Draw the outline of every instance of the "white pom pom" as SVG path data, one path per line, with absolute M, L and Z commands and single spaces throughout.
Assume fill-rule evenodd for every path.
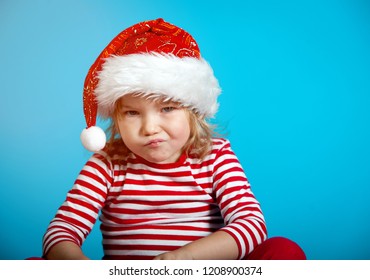
M 92 126 L 88 128 L 85 128 L 82 132 L 80 136 L 81 141 L 84 147 L 88 150 L 92 152 L 96 152 L 104 148 L 106 143 L 106 136 L 104 131 L 99 127 L 95 126 Z

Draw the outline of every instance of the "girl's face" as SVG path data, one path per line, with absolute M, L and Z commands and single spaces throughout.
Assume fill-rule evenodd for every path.
M 155 163 L 171 163 L 176 162 L 182 153 L 182 149 L 189 139 L 190 133 L 190 127 L 188 114 L 187 110 L 181 107 L 176 102 L 164 102 L 157 99 L 150 99 L 143 97 L 132 95 L 125 95 L 119 101 L 116 120 L 121 138 L 129 150 L 148 161 Z

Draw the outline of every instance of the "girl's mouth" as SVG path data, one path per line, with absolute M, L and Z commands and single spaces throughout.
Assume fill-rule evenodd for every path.
M 161 139 L 153 139 L 155 140 L 151 140 L 146 143 L 145 146 L 153 147 L 157 147 L 163 142 L 165 141 Z

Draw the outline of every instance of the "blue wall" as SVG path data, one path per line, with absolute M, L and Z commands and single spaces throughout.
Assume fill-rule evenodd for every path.
M 223 89 L 217 121 L 225 130 L 251 182 L 253 190 L 261 203 L 266 217 L 270 236 L 282 235 L 297 241 L 305 250 L 309 259 L 370 259 L 370 146 L 370 5 L 368 1 L 353 0 L 331 1 L 320 0 L 302 1 L 197 1 L 106 1 L 90 0 L 36 1 L 5 0 L 0 3 L 0 71 L 1 91 L 0 111 L 1 127 L 0 150 L 0 200 L 1 242 L 0 259 L 18 259 L 41 254 L 41 238 L 47 226 L 81 168 L 90 155 L 80 145 L 79 134 L 85 124 L 82 109 L 82 85 L 88 69 L 105 45 L 123 29 L 139 21 L 161 17 L 189 31 L 199 43 L 203 56 L 211 63 Z M 88 256 L 97 259 L 101 258 L 100 235 L 97 225 L 83 246 Z

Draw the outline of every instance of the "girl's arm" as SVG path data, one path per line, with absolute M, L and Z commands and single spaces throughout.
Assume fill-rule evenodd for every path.
M 112 172 L 111 173 L 110 162 L 102 155 L 95 153 L 85 165 L 76 179 L 72 189 L 68 193 L 65 201 L 59 208 L 55 216 L 50 223 L 43 237 L 43 256 L 49 259 L 87 259 L 82 252 L 80 248 L 96 221 L 99 211 L 103 207 L 111 180 Z
M 206 237 L 200 239 L 196 241 L 190 243 L 176 250 L 162 254 L 154 258 L 156 260 L 222 260 L 237 260 L 239 252 L 237 244 L 232 236 L 227 233 L 223 231 L 218 231 Z
M 72 242 L 68 241 L 62 241 L 52 247 L 48 253 L 45 257 L 49 260 L 87 260 L 90 259 L 86 257 L 83 253 L 80 247 L 76 244 Z

